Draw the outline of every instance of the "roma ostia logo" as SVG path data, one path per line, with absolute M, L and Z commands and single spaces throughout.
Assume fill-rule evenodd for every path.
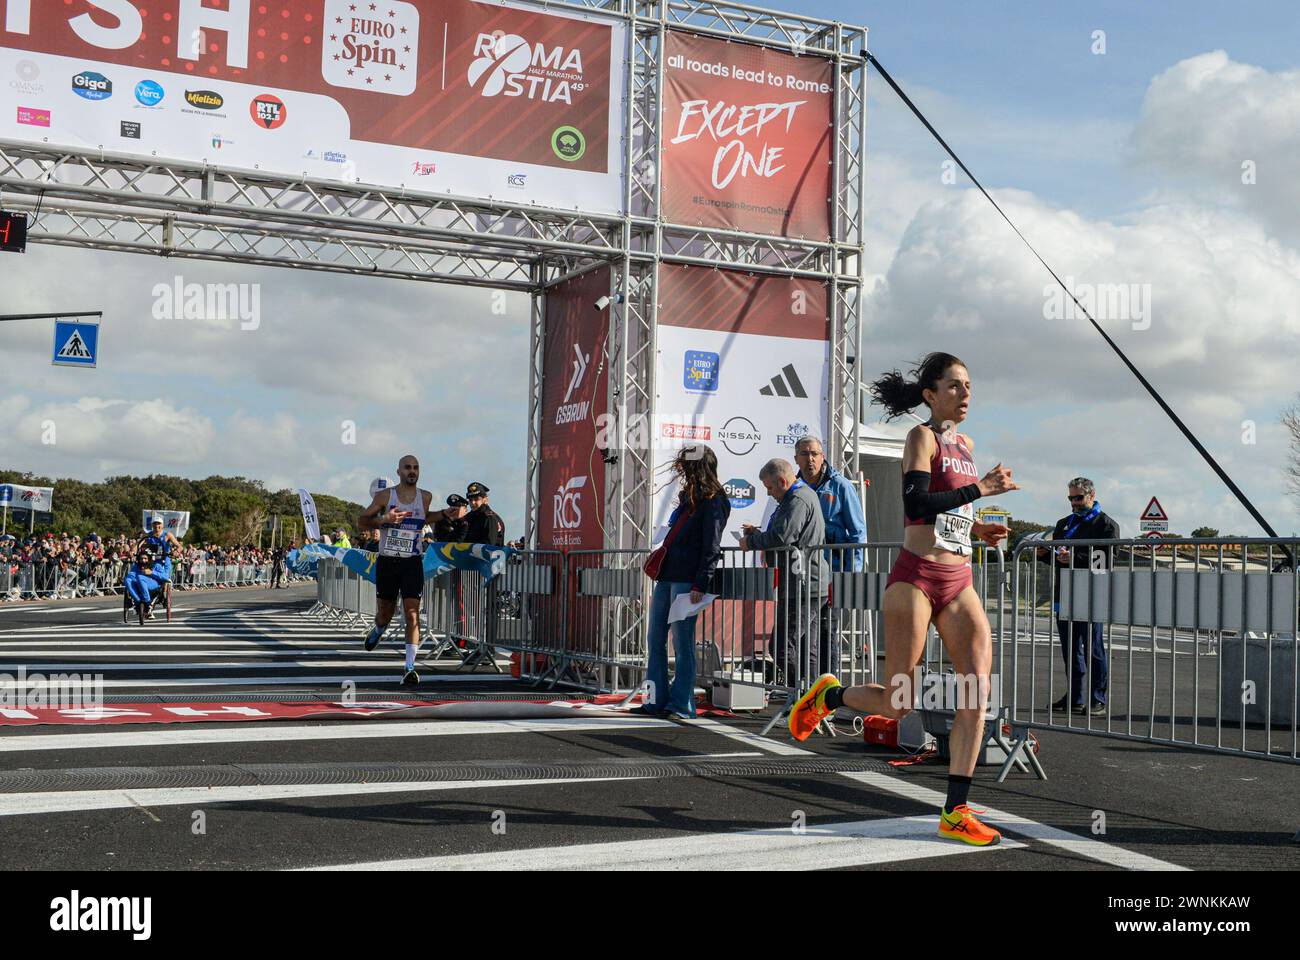
M 575 127 L 566 125 L 558 128 L 553 133 L 551 143 L 553 151 L 558 158 L 569 162 L 573 162 L 578 160 L 585 154 L 586 146 L 585 136 Z

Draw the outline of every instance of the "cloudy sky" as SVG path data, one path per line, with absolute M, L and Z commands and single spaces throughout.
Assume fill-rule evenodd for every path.
M 1104 321 L 1106 327 L 1281 533 L 1300 531 L 1300 513 L 1285 488 L 1286 436 L 1277 419 L 1300 391 L 1300 181 L 1293 168 L 1300 151 L 1300 11 L 1284 3 L 863 4 L 789 1 L 785 9 L 868 24 L 873 49 L 1061 275 L 1081 284 L 1136 284 L 1145 312 Z M 424 485 L 442 495 L 481 479 L 512 536 L 523 531 L 527 299 L 507 294 L 504 313 L 493 312 L 491 291 L 34 246 L 25 257 L 0 259 L 0 311 L 95 309 L 105 311 L 101 366 L 93 372 L 50 368 L 47 323 L 6 324 L 1 329 L 0 466 L 93 481 L 116 473 L 235 474 L 357 498 L 406 451 L 422 456 Z M 1049 278 L 992 209 L 961 177 L 945 177 L 944 155 L 873 73 L 869 111 L 867 371 L 884 370 L 941 347 L 966 359 L 975 383 L 975 405 L 969 425 L 981 466 L 1008 463 L 1025 489 L 1001 501 L 1018 517 L 1049 522 L 1065 512 L 1064 482 L 1079 473 L 1095 478 L 1103 505 L 1130 533 L 1149 496 L 1158 495 L 1178 532 L 1202 525 L 1253 535 L 1260 531 L 1087 323 L 1051 311 Z M 183 281 L 258 284 L 261 326 L 156 318 L 155 286 Z M 57 443 L 41 443 L 46 421 L 55 423 Z

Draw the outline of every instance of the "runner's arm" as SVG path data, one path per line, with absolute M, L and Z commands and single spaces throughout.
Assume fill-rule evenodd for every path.
M 935 441 L 932 430 L 928 426 L 918 425 L 910 430 L 906 440 L 903 461 L 904 513 L 911 520 L 922 520 L 973 501 L 981 495 L 977 484 L 970 484 L 955 490 L 931 493 L 929 489 L 931 478 L 929 467 L 935 450 Z
M 358 520 L 358 526 L 363 530 L 375 530 L 384 525 L 383 514 L 384 501 L 388 495 L 386 490 L 376 494 L 371 504 L 360 516 Z

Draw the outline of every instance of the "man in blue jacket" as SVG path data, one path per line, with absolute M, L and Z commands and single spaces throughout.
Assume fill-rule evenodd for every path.
M 862 506 L 857 492 L 851 483 L 826 461 L 823 447 L 819 439 L 806 434 L 795 443 L 795 455 L 800 477 L 817 495 L 824 519 L 825 542 L 829 544 L 853 544 L 866 542 L 867 533 Z M 822 664 L 830 664 L 825 668 L 834 672 L 842 668 L 840 636 L 832 619 L 829 602 L 823 602 L 819 614 Z M 863 550 L 829 550 L 831 570 L 850 569 L 856 571 L 863 570 Z

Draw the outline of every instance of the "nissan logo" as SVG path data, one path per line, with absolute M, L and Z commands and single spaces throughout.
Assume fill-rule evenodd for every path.
M 757 445 L 761 439 L 761 434 L 750 420 L 742 416 L 737 416 L 730 419 L 724 423 L 721 429 L 717 431 L 717 437 L 722 441 L 725 448 L 735 456 L 744 456 L 751 452 Z

